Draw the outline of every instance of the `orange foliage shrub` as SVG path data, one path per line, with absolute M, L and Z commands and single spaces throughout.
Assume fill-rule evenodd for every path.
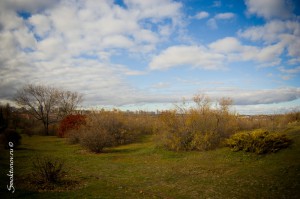
M 79 129 L 80 126 L 86 124 L 85 116 L 83 115 L 77 114 L 75 115 L 69 115 L 64 118 L 60 123 L 58 131 L 58 136 L 61 137 L 65 137 L 68 132 L 72 130 Z

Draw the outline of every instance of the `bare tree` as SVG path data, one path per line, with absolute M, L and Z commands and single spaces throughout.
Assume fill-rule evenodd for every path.
M 83 100 L 83 99 L 82 95 L 76 92 L 66 91 L 60 93 L 59 110 L 60 117 L 63 117 L 72 113 L 76 108 Z
M 211 101 L 209 97 L 204 94 L 198 94 L 193 97 L 193 101 L 196 103 L 197 107 L 201 113 L 202 114 L 204 115 L 210 108 Z
M 230 107 L 233 103 L 233 100 L 230 98 L 226 98 L 224 97 L 220 99 L 219 102 L 220 107 L 222 112 L 224 113 L 228 113 Z
M 82 96 L 80 94 L 62 90 L 52 87 L 41 85 L 35 85 L 29 84 L 24 86 L 24 87 L 17 91 L 17 93 L 15 97 L 15 101 L 20 105 L 26 108 L 26 110 L 38 120 L 42 121 L 46 135 L 49 135 L 49 124 L 59 121 L 64 116 L 73 112 L 77 106 L 82 100 Z

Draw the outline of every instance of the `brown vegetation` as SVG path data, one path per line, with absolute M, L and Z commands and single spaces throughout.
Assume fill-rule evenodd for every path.
M 71 130 L 68 134 L 68 136 L 70 143 L 80 143 L 84 147 L 88 149 L 93 152 L 99 153 L 106 147 L 114 146 L 133 142 L 140 138 L 143 135 L 148 134 L 152 134 L 155 119 L 150 116 L 142 114 L 135 114 L 125 113 L 117 110 L 109 111 L 102 110 L 99 112 L 93 112 L 86 116 L 86 124 L 80 126 L 80 128 Z
M 14 112 L 10 111 L 9 106 L 1 106 L 1 116 L 0 114 L 1 129 L 9 125 L 22 130 L 22 132 L 29 135 L 36 134 L 42 134 L 45 130 L 48 134 L 57 135 L 60 137 L 67 137 L 70 143 L 74 144 L 78 143 L 90 150 L 98 153 L 107 147 L 125 144 L 135 142 L 144 135 L 154 134 L 156 144 L 169 150 L 178 151 L 196 150 L 199 151 L 214 149 L 224 144 L 224 140 L 241 131 L 249 131 L 257 129 L 263 129 L 269 132 L 281 132 L 288 124 L 300 121 L 300 112 L 294 111 L 286 114 L 245 116 L 231 112 L 230 106 L 234 103 L 230 98 L 222 98 L 214 105 L 208 96 L 202 95 L 196 95 L 193 99 L 194 105 L 189 107 L 184 102 L 172 110 L 164 111 L 157 114 L 150 114 L 146 112 L 123 112 L 115 109 L 111 111 L 102 110 L 100 111 L 87 111 L 82 115 L 70 115 L 66 117 L 58 124 L 54 117 L 58 118 L 67 113 L 74 111 L 76 105 L 80 100 L 82 96 L 68 92 L 61 92 L 53 88 L 47 87 L 29 85 L 18 93 L 19 101 L 28 102 L 27 108 L 18 109 Z M 41 96 L 44 100 L 41 105 L 38 100 Z M 57 123 L 50 124 L 55 121 Z
M 236 132 L 237 128 L 237 119 L 236 115 L 229 112 L 229 107 L 233 101 L 227 98 L 222 98 L 219 102 L 219 107 L 216 109 L 212 109 L 210 100 L 207 96 L 201 95 L 196 95 L 193 100 L 196 106 L 190 108 L 186 108 L 179 106 L 175 110 L 163 112 L 160 116 L 161 127 L 157 133 L 157 140 L 160 145 L 168 149 L 176 151 L 185 150 L 209 150 L 218 147 L 223 140 Z

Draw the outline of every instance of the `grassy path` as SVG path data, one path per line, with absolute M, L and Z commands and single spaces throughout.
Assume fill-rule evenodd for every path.
M 6 175 L 9 169 L 9 152 L 5 151 L 0 151 L 1 171 L 1 195 L 8 198 L 12 196 L 16 198 L 128 198 L 246 198 L 300 198 L 300 128 L 296 127 L 286 132 L 294 141 L 293 145 L 289 148 L 274 154 L 259 156 L 242 152 L 232 152 L 226 148 L 205 152 L 171 152 L 156 148 L 150 137 L 146 137 L 142 142 L 108 149 L 103 154 L 93 154 L 84 150 L 79 146 L 66 144 L 64 140 L 54 137 L 30 136 L 23 135 L 21 149 L 14 151 L 15 186 L 16 190 L 15 194 L 8 193 L 6 186 L 10 180 Z M 36 192 L 26 190 L 23 185 L 27 183 L 24 177 L 32 172 L 32 156 L 49 154 L 53 156 L 62 158 L 66 161 L 69 171 L 68 178 L 76 180 L 80 183 L 72 186 L 69 191 L 57 189 L 56 191 Z

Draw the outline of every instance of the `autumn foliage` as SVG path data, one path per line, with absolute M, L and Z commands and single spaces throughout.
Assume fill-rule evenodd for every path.
M 185 107 L 185 104 L 177 106 L 174 110 L 162 112 L 159 117 L 160 122 L 160 127 L 156 134 L 156 138 L 158 145 L 170 150 L 177 151 L 186 151 L 191 150 L 202 151 L 214 149 L 221 145 L 223 140 L 229 137 L 237 131 L 237 118 L 235 114 L 231 113 L 229 109 L 232 103 L 231 98 L 223 98 L 219 100 L 217 108 L 213 109 L 211 105 L 211 101 L 206 95 L 196 95 L 193 100 L 195 105 L 191 107 Z
M 81 125 L 85 125 L 86 123 L 85 116 L 80 114 L 75 114 L 77 115 L 69 115 L 64 118 L 60 123 L 58 131 L 58 136 L 61 137 L 66 137 L 66 135 L 69 131 L 78 129 Z

